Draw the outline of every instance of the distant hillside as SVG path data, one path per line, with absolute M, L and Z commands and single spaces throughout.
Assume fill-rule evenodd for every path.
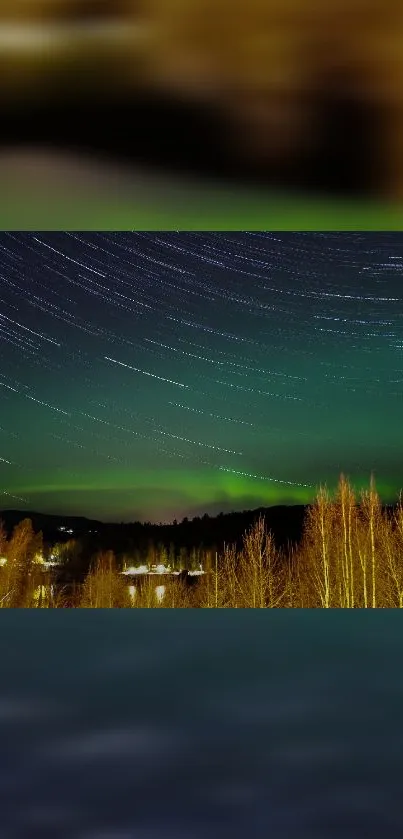
M 27 518 L 31 519 L 35 531 L 44 530 L 51 532 L 58 531 L 58 527 L 65 527 L 72 530 L 76 533 L 89 531 L 87 530 L 103 526 L 102 522 L 88 519 L 84 517 L 67 516 L 50 514 L 39 513 L 34 511 L 8 510 L 0 511 L 0 518 L 4 523 L 9 533 L 19 521 Z
M 0 511 L 0 518 L 4 523 L 9 535 L 17 523 L 25 518 L 31 518 L 35 532 L 42 530 L 45 542 L 63 541 L 68 538 L 89 538 L 98 547 L 110 547 L 116 550 L 125 550 L 149 542 L 178 545 L 189 548 L 200 545 L 220 547 L 224 542 L 236 542 L 240 545 L 245 532 L 260 514 L 264 515 L 268 527 L 272 532 L 278 547 L 286 547 L 289 542 L 298 542 L 301 538 L 303 521 L 306 508 L 304 505 L 263 507 L 254 510 L 221 514 L 215 517 L 206 515 L 177 523 L 160 525 L 147 523 L 107 523 L 82 517 L 47 514 L 32 511 L 6 510 Z
M 280 505 L 239 512 L 226 513 L 213 517 L 206 515 L 172 524 L 128 523 L 107 523 L 82 517 L 44 514 L 32 511 L 0 510 L 0 518 L 4 523 L 9 535 L 20 519 L 31 518 L 35 532 L 42 530 L 45 542 L 50 544 L 76 538 L 95 550 L 106 549 L 122 552 L 144 547 L 151 543 L 169 545 L 191 549 L 202 545 L 206 548 L 213 547 L 220 549 L 224 543 L 235 543 L 241 548 L 243 536 L 260 514 L 264 516 L 267 529 L 271 531 L 277 548 L 287 548 L 289 544 L 298 544 L 302 538 L 304 520 L 308 505 Z M 387 509 L 394 509 L 390 504 Z

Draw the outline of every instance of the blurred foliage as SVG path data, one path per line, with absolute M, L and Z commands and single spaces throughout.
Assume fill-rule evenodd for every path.
M 217 115 L 217 152 L 233 161 L 235 172 L 244 165 L 257 175 L 267 173 L 272 183 L 302 187 L 298 179 L 306 172 L 305 190 L 320 184 L 330 191 L 341 183 L 351 184 L 352 191 L 390 203 L 403 199 L 403 5 L 395 0 L 345 0 L 214 0 L 3 0 L 0 11 L 0 102 L 6 128 L 16 115 L 27 113 L 27 119 L 42 120 L 32 109 L 40 101 L 64 102 L 79 137 L 83 118 L 72 115 L 71 104 L 81 99 L 90 110 L 95 98 L 105 110 L 104 131 L 115 129 L 117 137 L 135 132 L 136 96 L 167 96 Z M 123 115 L 117 126 L 108 114 L 108 102 L 123 97 L 127 103 L 127 122 Z M 195 154 L 200 154 L 208 143 L 208 129 L 195 131 Z M 161 143 L 171 117 L 164 110 L 159 127 Z

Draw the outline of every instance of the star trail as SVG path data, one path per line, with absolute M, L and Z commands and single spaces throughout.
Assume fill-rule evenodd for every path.
M 372 471 L 382 500 L 395 501 L 403 484 L 403 233 L 139 233 L 0 233 L 0 509 L 14 508 L 93 517 L 106 521 L 163 521 L 277 504 L 309 503 L 322 483 L 333 489 L 343 471 L 357 488 L 367 485 Z

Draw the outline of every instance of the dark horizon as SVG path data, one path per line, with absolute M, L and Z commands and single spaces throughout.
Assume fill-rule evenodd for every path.
M 244 508 L 237 510 L 220 511 L 216 514 L 203 513 L 192 517 L 186 516 L 181 519 L 174 519 L 171 521 L 132 520 L 128 521 L 113 519 L 114 520 L 103 519 L 81 515 L 58 513 L 28 509 L 14 508 L 4 508 L 0 510 L 0 521 L 2 520 L 2 516 L 21 515 L 21 517 L 47 517 L 57 519 L 82 519 L 91 523 L 97 523 L 107 525 L 151 525 L 155 527 L 161 526 L 168 527 L 176 525 L 180 525 L 187 521 L 190 523 L 208 518 L 210 520 L 214 520 L 223 516 L 234 516 L 246 514 L 251 515 L 262 510 L 294 509 L 308 506 L 310 505 L 289 504 L 275 504 L 277 505 L 262 506 L 249 509 Z
M 0 513 L 0 522 L 3 515 L 20 515 L 28 518 L 40 516 L 58 519 L 83 519 L 91 523 L 97 523 L 107 525 L 145 525 L 169 527 L 182 524 L 187 521 L 192 524 L 195 520 L 200 521 L 206 518 L 213 520 L 226 516 L 249 515 L 256 514 L 263 510 L 274 511 L 287 509 L 306 508 L 312 505 L 314 498 L 305 504 L 291 503 L 280 503 L 269 505 L 262 504 L 257 506 L 233 508 L 210 513 L 206 511 L 190 515 L 186 515 L 181 518 L 175 517 L 171 520 L 165 521 L 155 519 L 141 520 L 137 519 L 123 520 L 102 518 L 80 514 L 57 512 L 52 511 L 27 509 L 17 507 L 1 508 Z M 393 508 L 398 506 L 400 494 L 395 498 L 382 501 L 382 508 Z M 356 504 L 360 504 L 360 494 L 356 495 Z M 370 482 L 368 480 L 368 489 Z

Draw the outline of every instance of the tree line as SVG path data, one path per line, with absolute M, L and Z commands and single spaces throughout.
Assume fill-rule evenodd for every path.
M 201 547 L 179 549 L 150 542 L 145 550 L 117 555 L 112 549 L 96 551 L 83 565 L 81 540 L 74 539 L 51 546 L 44 545 L 42 532 L 35 533 L 30 518 L 16 524 L 10 539 L 0 521 L 0 608 L 44 606 L 52 607 L 123 608 L 127 607 L 238 608 L 401 608 L 403 604 L 403 503 L 401 494 L 394 509 L 383 508 L 372 477 L 368 488 L 357 496 L 348 479 L 341 475 L 337 489 L 333 495 L 324 487 L 319 488 L 315 501 L 306 509 L 301 542 L 278 549 L 262 513 L 245 532 L 241 547 L 229 543 L 217 552 Z M 141 580 L 123 575 L 124 568 L 141 564 L 150 567 L 160 565 L 176 570 L 199 567 L 205 572 L 197 578 L 197 585 L 188 586 L 183 577 L 167 575 L 164 579 L 164 593 L 161 600 L 155 594 L 156 579 L 150 576 Z M 43 559 L 50 555 L 58 562 L 57 566 L 44 569 Z

